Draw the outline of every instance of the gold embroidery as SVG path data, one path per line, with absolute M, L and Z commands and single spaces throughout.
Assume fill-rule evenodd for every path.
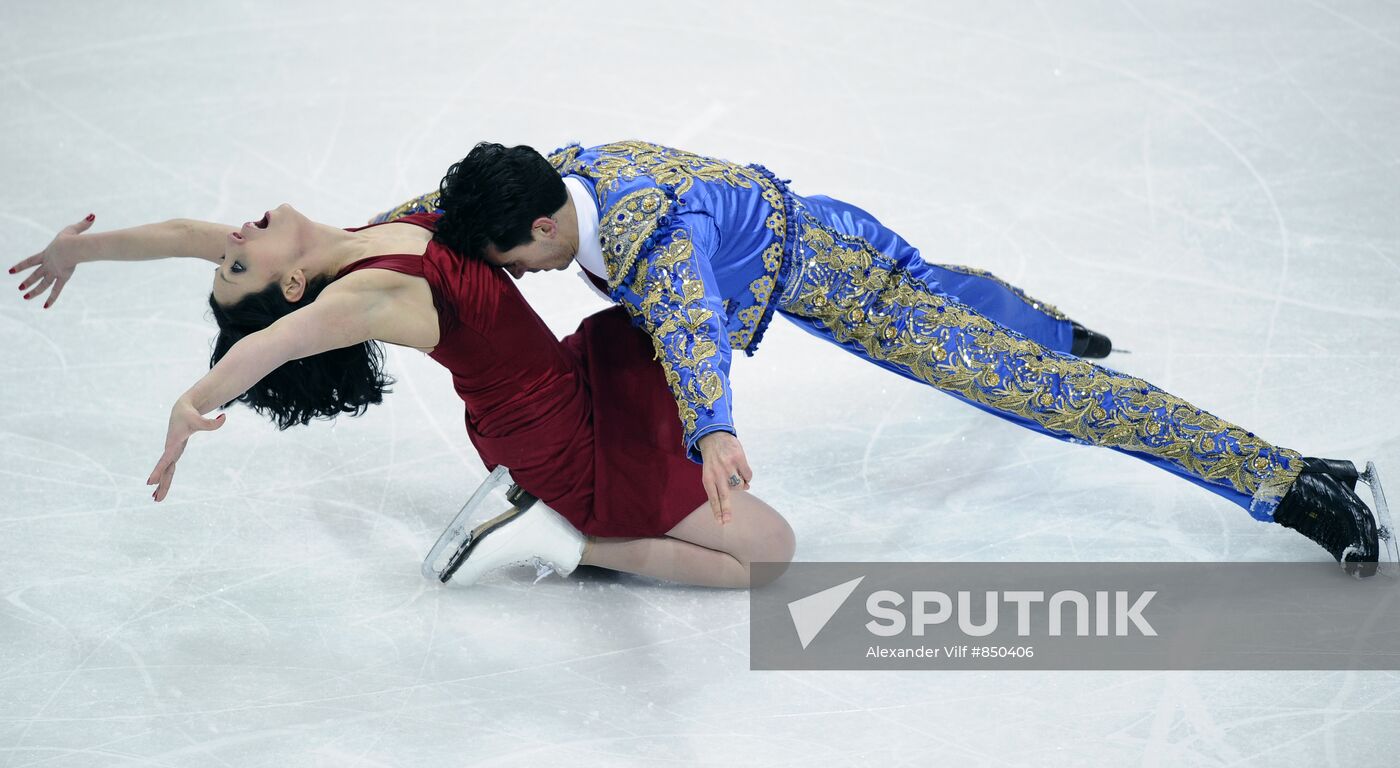
M 576 164 L 576 159 L 582 148 L 576 144 L 572 144 L 555 151 L 546 157 L 546 158 L 554 168 L 562 174 L 568 173 Z
M 801 240 L 812 252 L 784 296 L 783 310 L 818 321 L 840 343 L 857 348 L 869 358 L 895 364 L 918 379 L 986 407 L 1036 423 L 1056 435 L 1166 460 L 1188 475 L 1276 504 L 1302 468 L 1299 453 L 1275 446 L 1140 379 L 1051 351 L 1002 327 L 967 306 L 930 291 L 866 241 L 837 233 L 806 215 Z
M 783 252 L 783 244 L 780 240 L 772 243 L 765 250 L 762 256 L 765 269 L 769 274 L 776 274 L 781 264 Z
M 640 141 L 624 141 L 597 147 L 598 156 L 587 165 L 587 173 L 597 180 L 600 194 L 616 188 L 620 182 L 634 179 L 640 176 L 649 176 L 661 184 L 672 187 L 677 195 L 682 195 L 690 190 L 695 182 L 722 182 L 739 188 L 749 188 L 756 181 L 764 191 L 764 200 L 781 205 L 781 194 L 767 177 L 750 167 Z M 770 199 L 769 188 L 774 196 Z
M 763 308 L 755 305 L 746 308 L 739 311 L 738 316 L 744 329 L 751 329 L 758 323 L 762 316 Z M 731 347 L 736 349 L 743 348 L 741 343 L 744 338 L 743 331 L 735 331 L 731 336 Z
M 775 284 L 773 278 L 767 276 L 763 276 L 753 282 L 749 287 L 756 300 L 757 304 L 761 306 L 767 303 Z
M 550 157 L 562 173 L 578 171 L 595 180 L 600 196 L 615 189 L 623 182 L 646 176 L 672 188 L 678 196 L 690 191 L 697 182 L 726 184 L 747 190 L 757 185 L 763 199 L 772 210 L 765 218 L 765 226 L 776 239 L 765 248 L 762 259 L 766 274 L 753 281 L 748 288 L 758 302 L 756 311 L 738 313 L 743 326 L 728 336 L 734 349 L 746 349 L 751 342 L 771 300 L 772 283 L 782 262 L 783 242 L 788 224 L 783 192 L 768 176 L 754 168 L 640 141 L 624 141 L 597 147 L 596 157 L 586 162 L 577 161 L 577 152 L 567 148 Z M 625 244 L 615 256 L 616 243 L 604 244 L 604 251 L 609 260 L 609 286 L 615 288 L 620 277 L 629 270 L 638 254 L 629 252 Z M 617 207 L 613 206 L 605 217 L 605 228 L 615 223 L 627 223 L 640 231 L 645 226 L 638 222 L 624 222 L 616 218 Z M 657 228 L 652 225 L 642 240 Z
M 636 262 L 647 242 L 659 226 L 659 219 L 669 211 L 671 204 L 664 193 L 654 188 L 647 188 L 628 194 L 608 209 L 600 220 L 600 237 L 603 253 L 607 264 L 608 286 L 613 289 L 617 288 Z
M 776 210 L 769 215 L 765 221 L 765 226 L 779 237 L 783 236 L 786 225 L 786 218 L 784 214 L 781 210 Z
M 414 213 L 427 212 L 433 212 L 437 210 L 440 193 L 437 189 L 411 199 L 395 207 L 372 218 L 370 223 L 380 223 L 394 220 Z
M 662 365 L 687 435 L 696 429 L 699 408 L 709 409 L 725 395 L 723 381 L 713 361 L 719 346 L 711 339 L 706 327 L 715 317 L 714 312 L 704 306 L 704 286 L 691 264 L 694 246 L 684 231 L 678 231 L 654 259 L 638 261 L 632 288 L 641 298 L 639 308 L 633 311 L 652 338 L 657 357 Z

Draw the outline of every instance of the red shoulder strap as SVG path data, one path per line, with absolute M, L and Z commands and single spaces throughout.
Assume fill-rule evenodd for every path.
M 436 223 L 441 218 L 441 214 L 437 213 L 422 212 L 408 215 L 391 220 L 373 223 L 361 226 L 345 228 L 347 232 L 355 232 L 392 223 L 408 223 L 436 232 Z
M 423 260 L 426 256 L 426 251 L 423 256 L 408 254 L 393 254 L 370 257 L 351 263 L 335 276 L 338 278 L 351 272 L 366 268 L 379 268 L 417 276 L 424 276 Z M 393 220 L 360 227 L 350 228 L 346 231 L 354 232 L 389 223 L 409 223 L 433 231 L 440 214 L 434 213 L 416 213 Z
M 337 274 L 337 278 L 358 270 L 368 268 L 377 268 L 422 277 L 424 273 L 423 266 L 423 256 L 408 254 L 389 254 L 369 257 L 352 263 L 344 268 Z

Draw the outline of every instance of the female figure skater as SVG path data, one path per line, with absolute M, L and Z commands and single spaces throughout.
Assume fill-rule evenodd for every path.
M 751 561 L 788 562 L 794 549 L 793 531 L 776 511 L 746 491 L 748 478 L 731 478 L 732 503 L 715 515 L 707 502 L 699 467 L 685 456 L 673 401 L 647 339 L 617 307 L 591 316 L 563 343 L 556 339 L 502 270 L 451 252 L 433 238 L 437 214 L 419 214 L 380 224 L 345 230 L 313 222 L 287 204 L 239 227 L 188 220 L 178 220 L 88 235 L 94 215 L 64 229 L 42 252 L 19 262 L 9 272 L 35 268 L 18 286 L 29 300 L 51 289 L 44 308 L 55 302 L 80 262 L 194 256 L 217 264 L 209 301 L 220 330 L 208 373 L 179 398 L 171 410 L 164 453 L 148 479 L 156 502 L 165 498 L 190 435 L 222 427 L 226 414 L 207 419 L 203 414 L 241 400 L 282 428 L 344 413 L 357 415 L 381 399 L 392 381 L 382 372 L 380 341 L 419 349 L 449 369 L 464 402 L 467 432 L 489 468 L 504 464 L 520 487 L 544 503 L 523 504 L 473 531 L 474 546 L 451 578 L 469 584 L 492 569 L 537 558 L 566 576 L 580 563 L 694 585 L 747 588 Z

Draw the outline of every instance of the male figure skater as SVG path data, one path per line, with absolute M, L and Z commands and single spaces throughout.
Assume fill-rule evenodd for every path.
M 1140 379 L 1088 362 L 1111 352 L 1110 341 L 983 270 L 927 263 L 913 247 L 867 212 L 826 196 L 799 196 L 769 171 L 634 140 L 588 148 L 572 144 L 545 157 L 528 147 L 481 143 L 449 170 L 437 192 L 415 198 L 377 219 L 445 208 L 436 236 L 453 249 L 522 275 L 577 263 L 650 334 L 677 403 L 689 454 L 703 464 L 705 488 L 720 519 L 728 518 L 728 489 L 747 486 L 752 476 L 733 422 L 728 372 L 733 349 L 753 354 L 773 312 L 879 366 L 934 387 L 988 412 L 1059 439 L 1108 447 L 1142 459 L 1233 501 L 1257 519 L 1292 527 L 1322 546 L 1353 573 L 1373 573 L 1381 540 L 1392 539 L 1353 490 L 1359 474 L 1352 462 L 1309 458 L 1214 416 Z

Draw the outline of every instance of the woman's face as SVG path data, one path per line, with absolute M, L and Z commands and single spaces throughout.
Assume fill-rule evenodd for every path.
M 224 257 L 216 270 L 213 285 L 213 293 L 216 301 L 225 307 L 234 304 L 245 295 L 263 289 L 272 282 L 282 280 L 298 263 L 305 247 L 304 238 L 309 220 L 289 205 L 283 204 L 265 214 L 260 220 L 247 222 L 226 236 Z

